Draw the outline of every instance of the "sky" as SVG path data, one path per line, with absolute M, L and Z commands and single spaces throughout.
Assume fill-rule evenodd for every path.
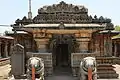
M 115 25 L 120 25 L 120 11 L 119 7 L 120 9 L 119 3 L 120 5 L 120 0 L 32 0 L 32 11 L 33 17 L 37 15 L 37 13 L 38 9 L 45 5 L 48 5 L 57 4 L 62 1 L 65 1 L 67 3 L 71 4 L 71 3 L 75 5 L 84 5 L 87 9 L 88 7 L 88 15 L 93 15 L 91 16 L 97 15 L 98 17 L 103 16 L 103 17 L 112 19 L 112 23 Z M 22 19 L 25 16 L 27 16 L 29 8 L 28 10 L 28 1 L 30 0 L 1 0 L 0 3 L 0 25 L 9 25 L 14 24 L 16 19 L 18 18 Z M 11 31 L 12 28 L 10 27 L 4 27 L 0 26 L 0 33 L 2 33 L 7 30 L 7 31 Z

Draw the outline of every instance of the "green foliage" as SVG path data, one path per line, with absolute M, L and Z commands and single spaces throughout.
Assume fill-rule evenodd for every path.
M 116 25 L 115 27 L 115 31 L 120 31 L 120 25 Z M 120 38 L 120 34 L 117 35 L 112 37 L 112 39 L 115 39 Z
M 116 25 L 115 28 L 116 31 L 120 31 L 120 26 L 118 25 Z
M 112 39 L 115 39 L 120 38 L 120 34 L 117 35 L 112 37 Z
M 4 33 L 5 35 L 8 34 L 8 31 L 5 31 Z

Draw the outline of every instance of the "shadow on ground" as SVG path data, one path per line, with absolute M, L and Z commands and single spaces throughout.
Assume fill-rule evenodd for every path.
M 66 67 L 62 67 L 61 69 L 61 67 L 57 67 L 54 72 L 53 75 L 49 76 L 50 77 L 45 77 L 45 80 L 78 80 L 78 78 L 77 77 L 73 77 L 72 74 L 71 68 Z

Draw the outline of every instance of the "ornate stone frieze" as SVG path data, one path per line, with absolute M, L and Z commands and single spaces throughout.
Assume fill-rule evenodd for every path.
M 83 13 L 88 12 L 88 9 L 83 6 L 79 6 L 65 3 L 66 2 L 62 1 L 58 4 L 54 4 L 51 6 L 43 6 L 43 8 L 38 9 L 38 12 L 39 14 L 49 12 L 47 13 L 60 12 L 73 12 L 71 13 L 76 12 L 74 13 L 82 12 Z
M 44 7 L 38 9 L 38 15 L 33 18 L 34 19 L 29 19 L 25 17 L 22 18 L 24 19 L 19 20 L 21 19 L 17 19 L 15 22 L 17 26 L 20 25 L 25 25 L 33 23 L 37 24 L 44 23 L 50 23 L 50 24 L 63 22 L 66 23 L 76 23 L 74 24 L 79 23 L 100 23 L 98 24 L 107 23 L 111 23 L 111 19 L 105 18 L 101 16 L 102 17 L 97 18 L 96 14 L 93 18 L 91 15 L 89 17 L 88 13 L 88 9 L 81 5 L 78 5 L 68 4 L 63 1 L 62 0 L 59 4 L 55 4 L 46 6 L 42 6 Z

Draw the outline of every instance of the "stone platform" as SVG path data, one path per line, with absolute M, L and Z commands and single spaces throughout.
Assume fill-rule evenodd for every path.
M 99 78 L 102 79 L 100 78 L 107 79 L 105 78 L 113 79 L 117 79 L 119 75 L 118 75 L 114 69 L 115 67 L 113 65 L 109 64 L 101 64 L 97 66 L 97 71 L 98 71 L 97 75 L 98 73 L 98 78 Z

